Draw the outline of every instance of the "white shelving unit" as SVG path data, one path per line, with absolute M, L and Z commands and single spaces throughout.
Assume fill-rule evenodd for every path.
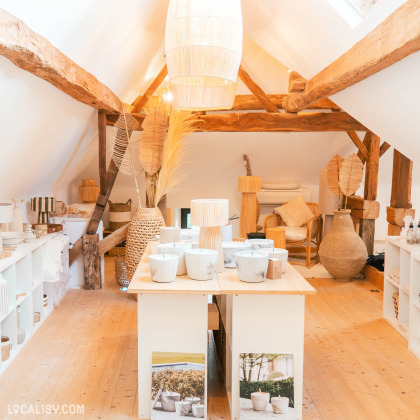
M 420 359 L 420 244 L 412 245 L 406 243 L 406 240 L 398 236 L 394 237 L 386 237 L 385 259 L 384 288 L 383 316 L 408 342 L 408 348 Z M 389 276 L 394 268 L 400 268 L 400 283 L 389 277 Z M 395 313 L 393 299 L 392 295 L 397 292 L 399 297 L 398 320 Z
M 9 359 L 2 361 L 0 356 L 0 375 L 1 375 L 53 310 L 53 287 L 61 287 L 59 300 L 68 289 L 68 245 L 64 249 L 62 255 L 62 262 L 64 266 L 64 271 L 63 275 L 67 282 L 60 282 L 52 283 L 44 281 L 44 272 L 43 253 L 47 242 L 57 236 L 57 232 L 38 239 L 31 243 L 18 245 L 11 258 L 0 260 L 0 277 L 7 280 L 8 300 L 9 307 L 7 312 L 0 316 L 0 335 L 9 337 L 12 345 Z M 18 307 L 20 307 L 20 324 L 25 330 L 25 339 L 23 343 L 17 345 L 17 315 Z M 39 322 L 34 323 L 34 312 L 40 312 L 41 318 Z M 43 296 L 45 292 L 49 296 L 48 305 L 44 308 Z M 25 295 L 17 298 L 17 294 L 25 293 Z

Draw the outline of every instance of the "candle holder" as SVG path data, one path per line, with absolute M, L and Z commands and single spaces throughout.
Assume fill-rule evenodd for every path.
M 217 251 L 209 249 L 187 249 L 185 253 L 187 272 L 189 277 L 194 280 L 209 280 L 213 279 L 216 274 L 217 269 L 218 255 Z
M 268 254 L 263 252 L 257 251 L 240 251 L 235 254 L 237 267 L 238 276 L 241 281 L 253 283 L 262 282 L 265 280 L 266 275 L 268 267 Z
M 191 225 L 200 226 L 199 245 L 200 248 L 216 250 L 218 252 L 217 271 L 218 273 L 224 271 L 224 265 L 222 244 L 221 231 L 221 227 L 229 223 L 228 211 L 228 199 L 200 199 L 191 201 Z
M 268 248 L 264 248 L 259 251 L 267 253 L 269 258 L 273 258 L 280 259 L 282 262 L 282 273 L 284 273 L 285 272 L 288 260 L 288 252 L 286 249 L 278 248 L 274 248 L 274 250 L 272 250 Z
M 183 275 L 187 273 L 185 258 L 185 251 L 192 248 L 192 243 L 183 243 L 175 242 L 173 243 L 169 243 L 161 244 L 157 246 L 157 250 L 158 254 L 170 254 L 178 256 L 178 260 L 177 275 Z
M 175 281 L 178 264 L 178 256 L 170 254 L 159 254 L 155 255 L 149 255 L 149 266 L 152 280 L 156 282 L 166 283 Z
M 180 240 L 181 233 L 181 229 L 178 227 L 160 227 L 160 244 L 179 242 Z

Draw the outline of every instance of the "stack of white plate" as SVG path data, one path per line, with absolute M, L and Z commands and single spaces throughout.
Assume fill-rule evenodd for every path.
M 3 237 L 2 235 L 4 245 L 16 245 L 24 241 L 25 237 L 25 233 L 21 232 L 3 232 Z

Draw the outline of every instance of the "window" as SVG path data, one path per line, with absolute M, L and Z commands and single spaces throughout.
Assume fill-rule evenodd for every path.
M 363 17 L 367 15 L 370 11 L 380 3 L 384 0 L 348 0 L 353 6 Z
M 380 4 L 384 0 L 328 0 L 328 2 L 345 21 L 353 28 L 355 27 L 363 21 L 364 17 Z

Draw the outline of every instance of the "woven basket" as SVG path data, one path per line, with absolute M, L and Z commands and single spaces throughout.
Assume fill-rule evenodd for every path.
M 1 359 L 3 362 L 9 359 L 10 355 L 11 346 L 11 342 L 9 338 L 10 337 L 2 336 L 1 337 Z
M 118 284 L 122 287 L 128 287 L 130 282 L 129 281 L 127 277 L 127 271 L 125 262 L 125 258 L 120 256 L 116 256 L 114 262 L 115 260 L 115 276 Z
M 398 292 L 394 292 L 392 296 L 394 305 L 394 309 L 396 316 L 396 317 L 398 321 L 399 304 L 399 294 Z
M 111 231 L 115 231 L 126 224 L 130 222 L 131 218 L 131 198 L 125 203 L 113 203 L 108 199 L 109 207 L 109 227 Z
M 35 312 L 33 313 L 34 319 L 34 323 L 40 322 L 41 317 L 40 312 Z
M 165 225 L 165 223 L 159 208 L 138 208 L 131 220 L 126 241 L 126 256 L 127 276 L 129 281 L 131 280 L 148 243 L 154 240 L 159 231 L 160 227 Z

